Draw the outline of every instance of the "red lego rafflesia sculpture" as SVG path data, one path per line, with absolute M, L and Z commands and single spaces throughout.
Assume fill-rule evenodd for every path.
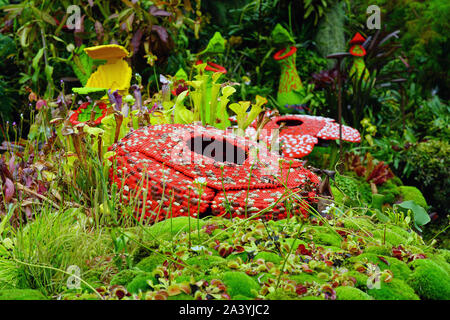
M 231 213 L 235 217 L 250 217 L 273 204 L 291 189 L 304 190 L 298 194 L 303 200 L 294 202 L 294 209 L 290 214 L 307 214 L 307 203 L 315 202 L 319 180 L 317 176 L 304 168 L 301 162 L 296 160 L 282 161 L 280 157 L 248 139 L 213 128 L 194 125 L 166 124 L 145 127 L 134 131 L 109 149 L 116 154 L 110 159 L 117 164 L 111 168 L 110 177 L 123 191 L 128 200 L 137 199 L 139 216 L 142 214 L 151 221 L 159 221 L 166 218 L 191 215 L 195 216 L 199 210 L 201 217 L 208 214 L 227 216 Z M 260 217 L 264 219 L 282 219 L 288 216 L 282 200 Z

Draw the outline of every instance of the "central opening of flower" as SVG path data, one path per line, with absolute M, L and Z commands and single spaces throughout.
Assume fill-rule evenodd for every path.
M 241 165 L 244 163 L 248 156 L 246 150 L 233 144 L 226 140 L 217 139 L 213 137 L 207 136 L 196 136 L 187 141 L 187 145 L 191 151 L 196 153 L 213 159 L 219 162 L 226 162 Z
M 296 126 L 300 126 L 304 122 L 298 119 L 282 119 L 277 121 L 276 122 L 277 125 L 281 125 L 282 123 L 286 124 L 283 126 L 289 127 Z

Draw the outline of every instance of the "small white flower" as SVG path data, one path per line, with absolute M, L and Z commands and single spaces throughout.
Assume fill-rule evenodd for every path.
M 193 182 L 194 184 L 201 185 L 205 185 L 206 183 L 206 178 L 202 177 L 200 177 L 196 178 Z
M 327 214 L 334 208 L 335 208 L 335 203 L 332 203 L 332 204 L 328 206 L 323 210 L 322 209 L 322 213 Z

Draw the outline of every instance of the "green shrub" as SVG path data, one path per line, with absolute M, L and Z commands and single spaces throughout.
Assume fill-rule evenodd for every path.
M 411 174 L 411 177 L 428 197 L 433 207 L 445 213 L 450 206 L 450 198 L 447 196 L 450 191 L 450 179 L 447 178 L 450 176 L 450 143 L 446 140 L 430 139 L 430 140 L 419 143 L 409 149 L 408 156 L 408 161 L 414 164 L 413 170 Z

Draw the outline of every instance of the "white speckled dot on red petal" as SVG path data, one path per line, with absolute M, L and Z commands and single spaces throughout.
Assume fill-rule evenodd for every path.
M 317 137 L 324 139 L 332 139 L 334 140 L 339 139 L 339 124 L 335 122 L 327 122 L 327 123 L 320 131 L 317 135 Z M 360 134 L 356 129 L 343 125 L 342 128 L 342 139 L 346 141 L 353 142 L 360 142 L 361 140 Z

